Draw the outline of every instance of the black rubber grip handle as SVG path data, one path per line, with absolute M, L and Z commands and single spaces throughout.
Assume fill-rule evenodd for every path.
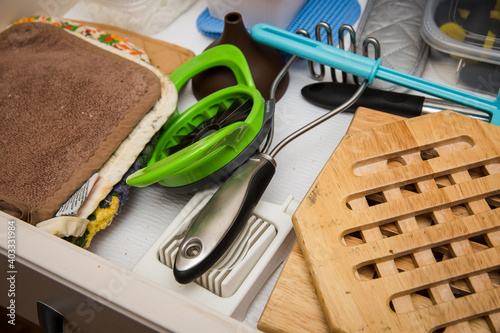
M 347 110 L 353 112 L 359 107 L 365 107 L 409 118 L 421 115 L 422 108 L 425 98 L 420 96 L 379 90 L 371 88 L 367 88 L 356 103 L 355 103 Z M 308 85 L 302 88 L 301 92 L 304 98 L 311 103 L 318 106 L 329 109 L 333 109 L 342 104 L 354 94 L 358 87 L 357 85 L 333 82 L 322 82 Z
M 192 222 L 179 248 L 173 270 L 175 279 L 182 284 L 190 283 L 202 275 L 219 260 L 234 241 L 247 222 L 275 173 L 275 161 L 269 156 L 257 153 L 237 169 L 229 179 L 225 181 Z M 189 251 L 193 249 L 197 251 Z

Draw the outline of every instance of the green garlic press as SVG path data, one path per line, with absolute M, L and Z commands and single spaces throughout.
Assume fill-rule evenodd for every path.
M 264 100 L 254 83 L 251 73 L 244 55 L 236 46 L 225 44 L 210 49 L 184 63 L 169 76 L 178 92 L 192 77 L 208 69 L 219 66 L 227 66 L 235 76 L 237 84 L 220 90 L 202 99 L 181 113 L 176 109 L 163 126 L 161 134 L 156 144 L 151 158 L 146 167 L 135 172 L 127 178 L 127 185 L 143 187 L 157 182 L 177 193 L 185 193 L 199 190 L 224 180 L 240 165 L 253 155 L 269 132 L 271 117 L 265 115 Z

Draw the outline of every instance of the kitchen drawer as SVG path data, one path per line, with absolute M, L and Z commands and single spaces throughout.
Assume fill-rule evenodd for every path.
M 192 332 L 196 330 L 206 332 L 251 332 L 255 330 L 241 322 L 228 317 L 172 291 L 143 277 L 76 246 L 40 230 L 0 211 L 0 258 L 5 275 L 15 277 L 15 295 L 9 296 L 8 290 L 12 287 L 7 279 L 2 279 L 0 305 L 6 308 L 11 300 L 15 300 L 15 313 L 37 323 L 37 301 L 41 301 L 59 311 L 65 317 L 64 324 L 67 332 L 170 332 Z M 8 253 L 8 249 L 15 252 L 14 269 L 5 264 L 13 253 Z M 12 224 L 15 228 L 15 236 L 6 234 Z
M 154 326 L 149 322 L 113 304 L 105 304 L 89 292 L 80 288 L 71 282 L 54 275 L 42 268 L 18 258 L 15 269 L 15 274 L 6 274 L 15 277 L 15 300 L 16 315 L 20 315 L 36 323 L 38 323 L 37 302 L 41 302 L 62 314 L 64 318 L 61 324 L 66 332 L 95 332 L 104 331 L 109 332 L 113 331 L 120 332 L 151 332 L 160 331 L 161 328 Z M 109 284 L 112 290 L 118 290 L 126 287 L 125 280 L 121 281 L 118 277 Z M 5 278 L 2 282 L 2 290 L 9 290 L 10 281 Z M 7 255 L 3 252 L 0 257 L 3 262 L 7 262 Z M 10 300 L 7 296 L 7 302 L 2 301 L 2 306 L 8 307 Z M 106 297 L 104 291 L 102 296 Z

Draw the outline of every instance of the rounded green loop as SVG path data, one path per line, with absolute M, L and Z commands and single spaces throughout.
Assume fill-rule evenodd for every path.
M 213 183 L 212 175 L 226 166 L 251 145 L 255 144 L 254 140 L 262 128 L 264 120 L 264 99 L 256 88 L 249 68 L 243 53 L 234 45 L 224 44 L 212 48 L 189 60 L 179 67 L 171 74 L 170 78 L 178 91 L 194 76 L 210 68 L 220 66 L 227 66 L 234 74 L 238 84 L 217 91 L 205 97 L 180 114 L 177 109 L 169 118 L 162 129 L 162 133 L 159 138 L 147 167 L 137 171 L 127 178 L 127 184 L 134 186 L 146 186 L 157 182 L 167 187 L 176 188 L 189 188 L 191 184 L 203 182 Z M 251 109 L 248 113 L 245 120 L 229 124 L 176 152 L 169 154 L 169 147 L 177 145 L 182 138 L 189 134 L 205 121 L 214 117 L 220 109 L 228 109 L 232 103 L 242 103 L 247 100 L 251 101 Z M 253 151 L 258 148 L 259 142 Z
M 169 77 L 176 87 L 178 92 L 185 85 L 188 80 L 207 69 L 219 66 L 224 66 L 229 68 L 235 75 L 237 83 L 245 85 L 249 87 L 255 87 L 253 79 L 245 58 L 243 54 L 236 46 L 229 44 L 223 44 L 207 50 L 177 68 Z

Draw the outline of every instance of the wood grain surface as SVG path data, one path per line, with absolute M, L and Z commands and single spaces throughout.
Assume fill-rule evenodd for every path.
M 263 331 L 271 333 L 294 332 L 309 332 L 314 333 L 329 332 L 325 316 L 315 291 L 310 273 L 298 243 L 295 243 L 276 284 L 258 323 L 258 328 Z M 404 119 L 398 116 L 365 108 L 359 108 L 355 114 L 347 132 L 350 133 Z
M 367 332 L 398 331 L 428 332 L 446 327 L 446 332 L 498 332 L 500 303 L 498 261 L 499 194 L 500 189 L 499 138 L 498 127 L 447 112 L 436 115 L 420 117 L 345 136 L 294 215 L 294 223 L 301 247 L 296 245 L 287 261 L 259 323 L 259 329 L 269 332 L 324 332 L 328 331 Z M 350 133 L 376 120 L 379 124 L 394 121 L 397 117 L 368 110 L 359 110 L 354 118 Z

